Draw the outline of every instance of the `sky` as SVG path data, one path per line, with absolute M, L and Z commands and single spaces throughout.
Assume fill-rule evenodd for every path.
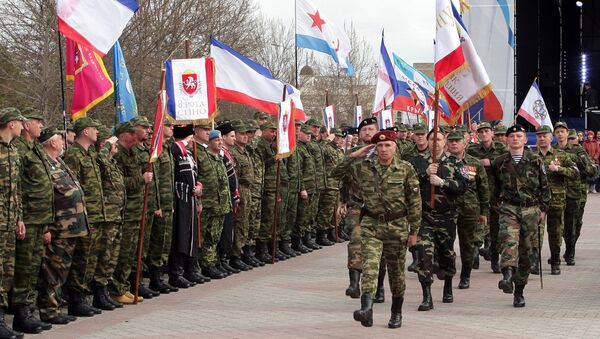
M 435 36 L 435 0 L 311 0 L 320 13 L 339 26 L 353 22 L 358 32 L 366 41 L 370 43 L 374 54 L 374 60 L 378 60 L 378 56 L 381 38 L 381 31 L 385 28 L 385 43 L 389 53 L 394 52 L 410 64 L 418 62 L 433 62 L 433 40 Z M 279 18 L 293 25 L 295 0 L 255 0 L 267 17 Z

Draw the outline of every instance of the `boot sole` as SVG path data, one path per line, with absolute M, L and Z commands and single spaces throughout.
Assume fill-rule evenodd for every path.
M 501 280 L 498 284 L 499 289 L 501 289 L 504 293 L 508 294 L 512 294 L 514 290 L 512 283 L 508 283 L 503 280 Z
M 361 311 L 355 311 L 353 315 L 355 321 L 357 321 L 361 322 L 361 325 L 365 327 L 371 327 L 373 326 L 372 313 L 371 311 L 370 319 L 367 318 L 369 317 L 363 317 L 360 312 Z
M 434 309 L 433 305 L 429 306 L 424 306 L 420 305 L 418 308 L 418 311 L 429 311 Z
M 525 307 L 525 303 L 521 304 L 514 304 L 512 305 L 516 308 L 520 308 Z
M 352 299 L 356 299 L 360 298 L 360 292 L 358 292 L 358 293 L 346 290 L 345 294 L 346 296 L 350 296 Z

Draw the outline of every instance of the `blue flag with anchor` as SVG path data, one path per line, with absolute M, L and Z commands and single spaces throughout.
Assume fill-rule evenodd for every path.
M 113 60 L 115 96 L 115 100 L 117 111 L 118 122 L 124 122 L 130 120 L 138 115 L 138 111 L 135 97 L 123 54 L 118 40 L 113 47 Z

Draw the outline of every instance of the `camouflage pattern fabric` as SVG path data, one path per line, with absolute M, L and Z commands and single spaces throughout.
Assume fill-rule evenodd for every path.
M 206 267 L 215 266 L 218 260 L 217 249 L 217 245 L 220 239 L 225 215 L 211 215 L 203 210 L 201 214 L 201 218 L 203 246 L 200 250 L 199 257 L 199 262 L 202 267 Z

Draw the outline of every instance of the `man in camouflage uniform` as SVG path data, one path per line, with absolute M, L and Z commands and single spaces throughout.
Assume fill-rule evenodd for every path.
M 494 128 L 494 134 L 493 141 L 501 143 L 505 145 L 507 144 L 507 139 L 505 134 L 507 130 L 507 127 L 503 125 L 496 125 Z
M 401 155 L 406 154 L 417 153 L 415 142 L 411 139 L 408 138 L 409 131 L 408 126 L 403 123 L 397 123 L 397 133 L 398 137 L 396 141 L 398 147 L 398 151 Z
M 339 188 L 340 184 L 339 180 L 328 176 L 320 197 L 320 210 L 317 216 L 317 224 L 327 231 L 328 240 L 334 242 L 344 242 L 338 237 L 337 230 L 337 219 L 336 214 L 339 198 Z M 336 166 L 343 161 L 344 153 L 341 147 L 344 136 L 339 129 L 333 128 L 330 133 L 334 135 L 333 141 L 326 139 L 322 146 L 324 169 L 325 173 L 331 173 Z
M 255 240 L 258 236 L 258 232 L 260 227 L 261 213 L 261 205 L 263 185 L 264 165 L 260 156 L 256 151 L 256 147 L 260 138 L 256 134 L 259 127 L 255 120 L 247 120 L 245 122 L 248 128 L 247 134 L 248 138 L 248 143 L 245 148 L 248 151 L 252 161 L 254 175 L 251 187 L 251 194 L 250 213 L 248 223 L 248 236 L 244 251 L 244 262 L 255 267 L 263 266 L 266 264 L 255 257 Z
M 312 230 L 312 220 L 314 220 L 313 202 L 316 192 L 316 171 L 314 159 L 310 151 L 309 146 L 312 134 L 310 126 L 304 123 L 300 128 L 298 135 L 298 141 L 296 151 L 298 155 L 299 165 L 301 175 L 300 182 L 300 189 L 296 215 L 297 232 L 293 236 L 293 249 L 305 253 L 311 252 L 320 248 L 312 240 L 310 234 Z
M 428 138 L 430 152 L 416 156 L 411 161 L 418 175 L 423 207 L 422 222 L 419 230 L 417 246 L 419 260 L 418 275 L 423 293 L 423 302 L 418 306 L 418 311 L 428 311 L 434 308 L 431 293 L 431 286 L 433 282 L 433 272 L 437 275 L 438 279 L 444 280 L 443 303 L 453 303 L 452 284 L 452 279 L 456 272 L 455 261 L 454 243 L 456 236 L 456 221 L 458 213 L 456 203 L 457 198 L 467 190 L 467 179 L 464 172 L 463 164 L 451 155 L 444 154 L 445 140 L 444 134 L 429 131 Z M 431 202 L 431 194 L 435 196 L 433 206 Z M 436 153 L 434 161 L 434 145 Z M 434 270 L 434 260 L 437 264 Z
M 551 147 L 553 137 L 552 130 L 549 126 L 541 126 L 536 130 L 537 148 L 537 155 L 543 160 L 548 182 L 552 195 L 546 217 L 539 225 L 531 240 L 532 246 L 532 255 L 531 259 L 532 263 L 531 274 L 538 274 L 541 268 L 539 265 L 540 261 L 539 252 L 541 250 L 540 246 L 543 242 L 545 224 L 547 223 L 550 252 L 551 252 L 551 274 L 556 275 L 560 274 L 560 249 L 562 242 L 562 237 L 564 221 L 564 212 L 566 201 L 565 181 L 569 178 L 578 178 L 578 168 L 566 152 Z
M 14 273 L 15 251 L 15 236 L 21 240 L 25 238 L 25 225 L 23 221 L 20 186 L 20 175 L 21 165 L 17 149 L 13 144 L 14 139 L 20 135 L 23 127 L 22 122 L 26 120 L 16 108 L 11 107 L 0 110 L 0 200 L 4 203 L 0 204 L 0 335 L 7 338 L 23 338 L 23 333 L 14 331 L 6 325 L 4 317 L 5 310 L 8 306 L 8 291 L 12 288 Z
M 457 163 L 461 163 L 467 175 L 467 189 L 465 194 L 459 196 L 456 203 L 458 208 L 457 231 L 459 242 L 462 267 L 460 276 L 459 289 L 466 289 L 470 287 L 470 278 L 473 262 L 474 253 L 478 247 L 475 242 L 475 233 L 479 224 L 485 224 L 486 217 L 489 213 L 489 196 L 488 179 L 484 168 L 479 161 L 479 160 L 465 153 L 466 142 L 464 131 L 453 131 L 447 136 L 448 144 L 448 152 L 457 159 Z
M 65 324 L 77 320 L 74 316 L 61 313 L 60 309 L 61 299 L 58 294 L 68 277 L 78 237 L 85 237 L 88 233 L 88 227 L 83 190 L 74 174 L 60 158 L 64 148 L 64 139 L 58 130 L 48 128 L 42 132 L 39 141 L 43 148 L 44 160 L 48 165 L 52 184 L 53 200 L 54 222 L 49 224 L 44 237 L 45 251 L 39 273 L 40 280 L 39 285 L 38 306 L 41 319 L 52 324 Z
M 24 239 L 16 241 L 14 280 L 11 301 L 16 313 L 13 322 L 13 329 L 20 332 L 31 333 L 37 333 L 51 328 L 50 324 L 38 321 L 31 313 L 30 306 L 35 304 L 39 271 L 44 252 L 43 245 L 43 235 L 46 229 L 54 220 L 52 182 L 47 164 L 38 140 L 43 127 L 43 117 L 40 112 L 29 108 L 23 115 L 27 120 L 23 124 L 21 136 L 12 142 L 17 149 L 20 156 L 21 170 L 21 189 L 23 213 L 23 221 L 27 227 L 27 235 Z
M 497 286 L 505 293 L 514 293 L 513 307 L 525 307 L 523 291 L 528 279 L 531 265 L 530 258 L 532 234 L 536 232 L 539 223 L 543 221 L 551 198 L 551 193 L 547 180 L 543 160 L 533 152 L 525 151 L 526 136 L 525 131 L 519 124 L 509 128 L 507 133 L 509 152 L 495 159 L 492 164 L 492 179 L 500 202 L 499 209 L 499 238 L 501 246 L 501 265 L 503 278 Z
M 363 264 L 361 309 L 354 312 L 354 319 L 367 327 L 373 326 L 373 297 L 377 288 L 377 279 L 382 255 L 384 256 L 389 273 L 389 281 L 392 293 L 391 316 L 387 327 L 394 328 L 401 327 L 403 297 L 405 289 L 404 265 L 406 249 L 415 243 L 421 220 L 421 202 L 417 175 L 410 164 L 399 159 L 396 154 L 395 131 L 381 131 L 373 136 L 372 143 L 352 153 L 337 166 L 331 175 L 340 178 L 349 174 L 357 185 L 357 193 L 363 202 L 362 210 L 361 233 Z M 367 156 L 376 146 L 377 156 Z
M 490 211 L 487 219 L 487 223 L 479 226 L 479 235 L 476 235 L 476 241 L 481 242 L 482 238 L 486 246 L 481 250 L 481 254 L 487 261 L 488 257 L 491 262 L 491 268 L 494 273 L 500 273 L 499 261 L 498 260 L 499 250 L 498 231 L 499 227 L 498 223 L 499 217 L 498 211 L 499 207 L 498 197 L 495 191 L 495 185 L 489 182 L 490 195 Z M 494 159 L 507 152 L 506 146 L 499 142 L 493 141 L 493 133 L 491 125 L 487 122 L 481 122 L 478 126 L 477 131 L 480 142 L 470 144 L 467 149 L 468 154 L 480 160 L 486 171 L 488 181 L 492 179 L 491 164 Z
M 281 228 L 279 248 L 282 252 L 288 256 L 293 257 L 301 255 L 304 252 L 291 247 L 293 238 L 299 234 L 297 219 L 298 217 L 298 202 L 300 194 L 300 190 L 302 175 L 300 164 L 300 156 L 297 149 L 292 150 L 288 158 L 285 159 L 286 169 L 288 177 L 288 192 L 285 209 L 281 211 L 285 216 L 285 227 Z M 298 142 L 298 135 L 303 122 L 299 120 L 295 120 L 296 142 Z M 295 247 L 299 248 L 300 241 L 297 241 Z

